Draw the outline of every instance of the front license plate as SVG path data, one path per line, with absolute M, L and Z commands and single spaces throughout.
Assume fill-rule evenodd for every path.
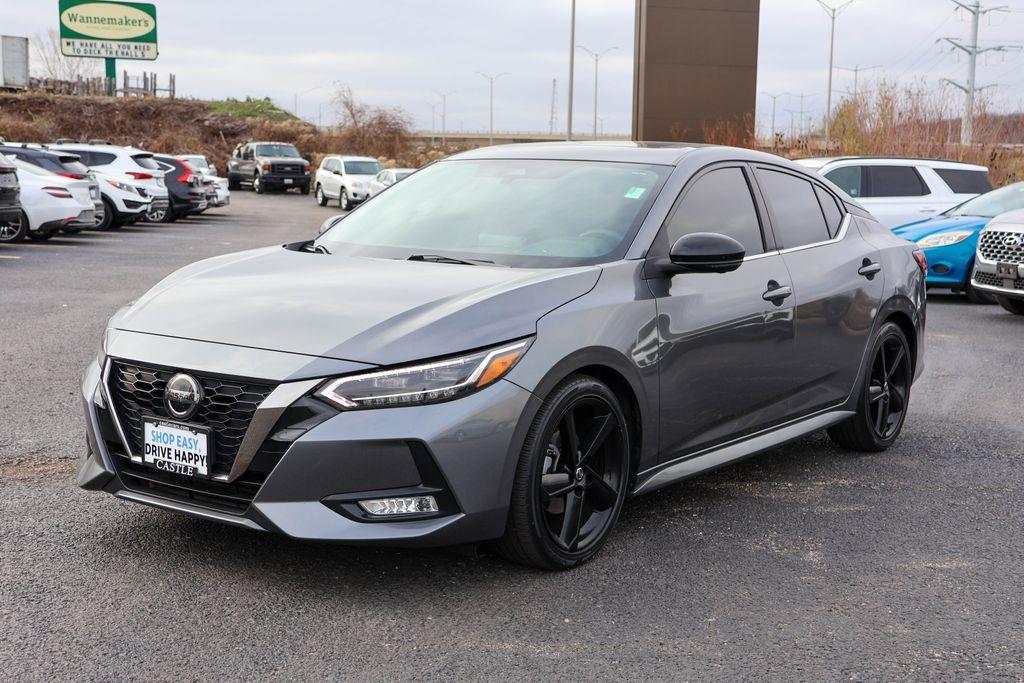
M 143 462 L 166 472 L 189 476 L 210 477 L 211 456 L 209 431 L 201 428 L 154 419 L 144 421 Z
M 293 179 L 287 178 L 285 179 L 284 180 L 284 184 L 293 184 Z
M 997 263 L 996 268 L 996 272 L 997 276 L 1008 279 L 1017 279 L 1018 273 L 1018 265 L 1009 263 Z

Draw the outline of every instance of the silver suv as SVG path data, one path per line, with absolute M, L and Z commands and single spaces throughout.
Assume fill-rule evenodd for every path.
M 1016 210 L 1001 215 L 992 220 L 979 235 L 972 285 L 978 289 L 992 294 L 1005 310 L 1018 315 L 1024 315 L 1024 249 L 1024 210 Z

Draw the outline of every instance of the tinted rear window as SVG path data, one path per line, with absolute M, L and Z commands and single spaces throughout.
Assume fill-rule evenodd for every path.
M 137 155 L 133 155 L 133 160 L 141 167 L 148 170 L 159 170 L 159 167 L 151 155 L 145 154 L 139 154 Z
M 821 206 L 826 222 L 830 236 L 835 237 L 838 233 L 842 221 L 843 211 L 836 201 L 833 196 L 822 188 L 814 185 L 814 188 Z
M 772 228 L 780 248 L 791 248 L 826 241 L 830 236 L 815 189 L 811 182 L 791 174 L 762 168 L 758 168 L 757 173 L 758 182 L 764 191 L 772 211 Z
M 929 190 L 915 168 L 910 166 L 865 166 L 868 182 L 868 193 L 861 196 L 870 197 L 899 197 L 922 196 L 929 194 Z
M 963 194 L 979 194 L 987 192 L 993 189 L 987 172 L 957 169 L 943 169 L 934 169 L 939 176 L 950 188 L 954 193 Z

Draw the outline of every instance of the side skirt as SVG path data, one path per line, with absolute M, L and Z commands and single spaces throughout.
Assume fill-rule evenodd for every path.
M 853 411 L 835 410 L 808 417 L 743 439 L 659 465 L 638 475 L 633 495 L 643 494 L 721 466 L 731 463 L 839 423 L 855 415 Z

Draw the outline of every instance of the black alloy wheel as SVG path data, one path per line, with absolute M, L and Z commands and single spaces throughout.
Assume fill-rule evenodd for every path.
M 906 417 L 913 375 L 913 370 L 909 344 L 901 329 L 895 323 L 889 322 L 883 326 L 874 344 L 870 364 L 859 399 L 856 416 L 828 430 L 830 437 L 842 447 L 860 451 L 881 451 L 890 447 L 901 431 Z
M 0 243 L 13 243 L 23 241 L 28 230 L 28 224 L 23 213 L 16 219 L 9 222 L 0 223 Z
M 577 375 L 566 380 L 553 391 L 538 413 L 525 444 L 513 486 L 512 505 L 506 534 L 498 545 L 499 551 L 508 558 L 521 563 L 547 569 L 567 569 L 582 563 L 594 555 L 607 539 L 621 512 L 628 488 L 631 470 L 629 429 L 618 399 L 608 387 L 592 377 Z

